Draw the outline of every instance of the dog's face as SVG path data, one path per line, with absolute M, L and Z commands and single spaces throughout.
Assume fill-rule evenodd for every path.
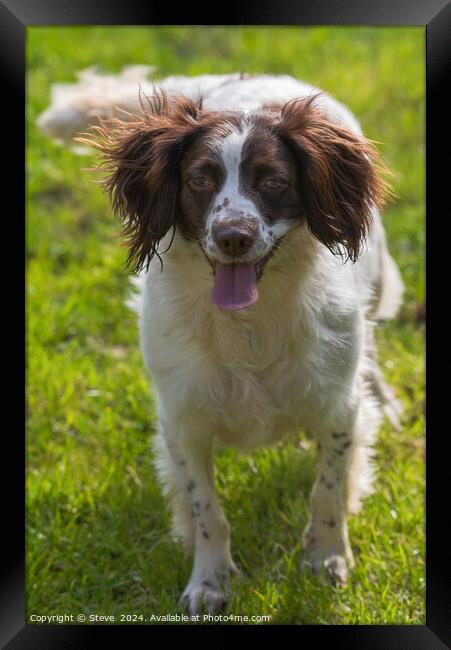
M 371 206 L 381 202 L 384 186 L 375 169 L 377 153 L 368 142 L 329 121 L 315 105 L 315 98 L 299 100 L 250 115 L 238 112 L 211 112 L 185 98 L 169 99 L 163 95 L 156 95 L 150 102 L 150 109 L 135 123 L 116 122 L 98 127 L 97 133 L 100 137 L 95 144 L 104 154 L 110 174 L 106 182 L 117 214 L 123 220 L 130 245 L 129 259 L 135 271 L 141 269 L 157 251 L 158 243 L 172 227 L 177 227 L 183 236 L 199 245 L 211 266 L 214 279 L 212 299 L 221 308 L 233 310 L 249 306 L 258 299 L 257 282 L 286 232 L 305 221 L 312 234 L 332 251 L 346 250 L 349 258 L 356 259 L 369 226 Z
M 242 115 L 235 115 L 226 132 L 223 128 L 217 135 L 214 127 L 195 141 L 182 156 L 180 169 L 179 222 L 182 232 L 199 243 L 214 272 L 215 278 L 212 300 L 221 308 L 233 310 L 248 306 L 258 298 L 256 286 L 265 266 L 284 234 L 299 223 L 302 216 L 301 193 L 294 155 L 270 127 L 270 122 L 263 117 L 247 119 Z

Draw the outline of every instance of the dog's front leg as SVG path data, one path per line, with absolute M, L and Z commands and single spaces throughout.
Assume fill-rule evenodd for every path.
M 230 540 L 229 527 L 222 510 L 214 485 L 212 438 L 188 432 L 180 435 L 165 435 L 167 450 L 173 464 L 177 469 L 177 483 L 179 495 L 190 509 L 191 530 L 194 534 L 194 563 L 190 579 L 180 599 L 180 605 L 188 609 L 189 613 L 193 615 L 205 609 L 209 612 L 217 611 L 225 606 L 227 601 L 226 594 L 230 573 L 236 571 L 230 552 Z
M 354 561 L 349 541 L 346 516 L 347 512 L 347 494 L 348 476 L 354 449 L 353 430 L 339 429 L 318 437 L 319 465 L 318 474 L 310 498 L 311 518 L 304 532 L 303 540 L 305 555 L 305 561 L 316 573 L 324 569 L 334 582 L 344 584 L 347 579 L 347 568 L 354 566 Z

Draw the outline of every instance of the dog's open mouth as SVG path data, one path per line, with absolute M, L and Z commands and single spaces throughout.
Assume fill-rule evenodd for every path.
M 264 267 L 272 256 L 279 242 L 276 242 L 269 252 L 256 263 L 243 263 L 221 264 L 217 263 L 214 267 L 214 284 L 211 296 L 213 303 L 218 307 L 225 310 L 234 311 L 243 309 L 252 305 L 258 300 L 259 296 L 257 287 L 257 283 L 262 275 Z

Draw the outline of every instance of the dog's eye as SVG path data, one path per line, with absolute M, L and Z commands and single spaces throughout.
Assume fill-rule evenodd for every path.
M 212 183 L 212 182 L 208 177 L 201 175 L 197 175 L 190 178 L 189 182 L 190 184 L 195 187 L 201 189 L 206 189 L 210 187 Z
M 263 182 L 263 187 L 272 190 L 284 189 L 288 184 L 284 179 L 276 178 L 268 178 Z

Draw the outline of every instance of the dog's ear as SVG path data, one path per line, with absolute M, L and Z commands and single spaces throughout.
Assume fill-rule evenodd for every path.
M 294 100 L 285 105 L 280 113 L 279 134 L 294 154 L 298 165 L 299 180 L 303 197 L 304 212 L 309 228 L 313 235 L 335 254 L 342 254 L 344 248 L 348 258 L 353 261 L 357 259 L 371 222 L 371 209 L 382 206 L 388 188 L 381 175 L 384 169 L 376 149 L 369 141 L 330 121 L 315 104 L 318 95 L 301 100 Z
M 184 149 L 194 137 L 200 128 L 201 100 L 196 103 L 185 97 L 169 97 L 161 90 L 148 100 L 148 106 L 142 105 L 142 112 L 136 116 L 128 115 L 129 121 L 120 119 L 108 120 L 93 128 L 90 136 L 79 139 L 101 151 L 103 161 L 99 169 L 107 174 L 103 183 L 110 196 L 115 214 L 123 224 L 123 234 L 129 247 L 128 266 L 133 272 L 138 272 L 148 265 L 153 256 L 158 253 L 158 243 L 176 223 L 179 188 L 179 162 Z

